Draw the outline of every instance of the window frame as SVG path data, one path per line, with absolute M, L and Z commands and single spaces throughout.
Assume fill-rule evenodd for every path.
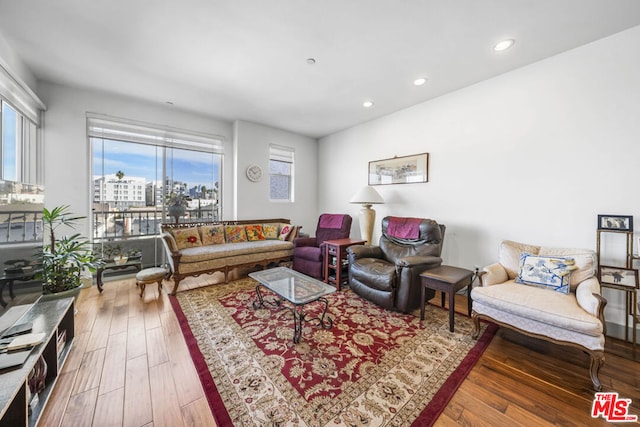
M 112 141 L 128 144 L 143 145 L 155 148 L 155 163 L 161 168 L 157 170 L 158 181 L 162 182 L 162 195 L 167 185 L 172 186 L 174 181 L 173 176 L 166 178 L 168 163 L 174 154 L 167 153 L 177 150 L 206 153 L 212 156 L 218 156 L 218 172 L 208 192 L 216 188 L 218 193 L 216 208 L 217 213 L 216 217 L 221 217 L 223 208 L 224 146 L 224 137 L 187 130 L 146 123 L 132 120 L 112 117 L 94 113 L 87 113 L 87 138 L 91 157 L 90 212 L 92 204 L 102 202 L 106 191 L 106 178 L 105 171 L 94 171 L 94 145 L 98 140 L 102 144 Z M 99 237 L 95 235 L 94 215 L 91 217 L 92 240 L 102 241 L 110 239 L 123 240 L 130 237 L 116 235 Z M 127 183 L 117 184 L 118 199 L 128 191 L 133 198 L 137 198 L 135 184 L 126 190 Z M 166 221 L 167 209 L 164 199 L 160 201 L 163 214 L 162 222 Z M 139 238 L 158 236 L 159 229 L 154 234 L 134 235 Z M 141 191 L 140 196 L 146 199 L 148 190 L 146 186 Z M 95 176 L 100 176 L 104 179 L 96 187 Z M 154 189 L 153 200 L 157 200 L 158 190 Z M 100 202 L 95 199 L 97 190 L 100 194 Z M 157 201 L 154 206 L 159 207 Z
M 272 144 L 269 147 L 269 157 L 268 161 L 269 171 L 269 201 L 276 203 L 293 203 L 295 200 L 295 152 L 294 148 Z M 277 199 L 272 197 L 272 177 L 282 177 L 284 176 L 288 177 L 288 198 L 279 198 Z M 277 173 L 273 173 L 271 168 L 272 162 L 288 163 L 290 166 L 289 174 Z

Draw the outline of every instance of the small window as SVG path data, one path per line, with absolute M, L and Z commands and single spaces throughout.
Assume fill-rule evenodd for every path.
M 279 201 L 289 201 L 293 202 L 294 198 L 293 183 L 294 153 L 293 149 L 286 147 L 271 145 L 270 148 L 269 167 L 270 183 L 270 200 Z

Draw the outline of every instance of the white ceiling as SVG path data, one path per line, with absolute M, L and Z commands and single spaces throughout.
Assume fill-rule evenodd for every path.
M 226 119 L 255 121 L 317 138 L 430 99 L 640 24 L 640 0 L 194 0 L 0 0 L 0 33 L 39 80 L 118 93 L 159 103 L 174 102 L 174 107 Z M 500 54 L 492 51 L 493 44 L 503 38 L 515 38 L 514 48 Z M 412 82 L 418 76 L 428 76 L 428 84 L 416 88 Z M 376 102 L 371 110 L 361 107 L 366 98 Z M 306 64 L 310 56 L 316 59 L 316 65 Z

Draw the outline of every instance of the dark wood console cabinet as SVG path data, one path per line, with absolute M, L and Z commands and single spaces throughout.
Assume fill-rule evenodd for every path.
M 74 307 L 73 298 L 36 302 L 16 323 L 33 322 L 33 333 L 45 333 L 44 341 L 32 349 L 31 354 L 21 366 L 0 371 L 0 427 L 35 426 L 53 389 L 58 375 L 69 353 L 74 337 Z M 38 403 L 32 405 L 30 413 L 28 382 L 29 375 L 38 361 L 41 355 L 47 364 L 47 370 L 44 389 L 38 393 Z

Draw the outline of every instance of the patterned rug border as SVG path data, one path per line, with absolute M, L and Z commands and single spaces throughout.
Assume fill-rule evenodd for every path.
M 182 309 L 176 296 L 170 296 L 170 301 L 176 315 L 199 378 L 203 387 L 204 391 L 206 397 L 215 420 L 218 427 L 233 427 L 233 423 L 215 384 L 203 355 L 199 348 L 196 338 L 193 334 L 187 318 Z
M 498 328 L 495 324 L 488 323 L 487 327 L 471 349 L 455 370 L 447 379 L 433 397 L 429 403 L 414 421 L 411 426 L 432 426 L 443 411 L 464 380 L 475 365 L 492 340 Z M 220 427 L 233 426 L 233 423 L 209 370 L 208 366 L 177 297 L 171 296 L 170 301 L 181 329 L 208 402 L 216 423 Z

